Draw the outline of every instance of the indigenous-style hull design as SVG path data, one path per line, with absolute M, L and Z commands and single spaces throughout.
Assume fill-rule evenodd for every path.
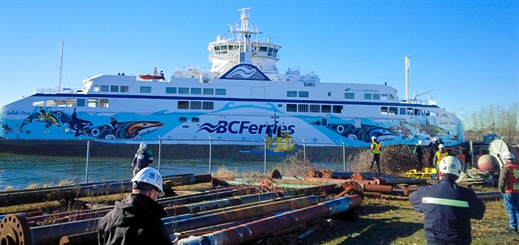
M 248 22 L 247 9 L 241 9 L 241 23 L 231 27 L 231 38 L 217 37 L 217 41 L 209 43 L 210 61 L 214 64 L 209 71 L 191 67 L 176 70 L 171 77 L 158 79 L 148 76 L 100 75 L 84 80 L 81 89 L 65 89 L 50 93 L 46 90 L 40 90 L 32 95 L 2 107 L 0 113 L 0 138 L 43 139 L 91 139 L 130 143 L 136 140 L 155 140 L 164 139 L 163 143 L 187 143 L 200 144 L 202 139 L 211 140 L 215 144 L 249 144 L 253 141 L 262 142 L 269 136 L 283 135 L 291 138 L 289 145 L 303 142 L 316 145 L 329 145 L 368 146 L 372 136 L 376 136 L 384 145 L 397 144 L 415 144 L 420 139 L 426 144 L 434 137 L 441 138 L 448 146 L 464 142 L 462 123 L 458 118 L 437 106 L 435 101 L 399 101 L 396 89 L 381 83 L 377 84 L 325 83 L 313 72 L 303 72 L 293 68 L 281 73 L 276 66 L 280 45 L 251 38 L 260 32 Z

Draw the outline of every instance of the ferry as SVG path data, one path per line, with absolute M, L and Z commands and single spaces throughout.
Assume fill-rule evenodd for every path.
M 87 139 L 118 143 L 136 143 L 144 140 L 166 144 L 206 144 L 209 140 L 214 144 L 248 144 L 262 142 L 276 143 L 270 137 L 280 136 L 285 142 L 290 136 L 290 144 L 336 145 L 368 147 L 374 135 L 383 145 L 402 144 L 415 144 L 421 139 L 426 145 L 434 138 L 441 138 L 448 147 L 464 142 L 464 130 L 460 119 L 436 105 L 436 101 L 412 99 L 399 100 L 396 89 L 383 82 L 379 84 L 363 84 L 340 82 L 322 82 L 316 72 L 304 72 L 296 67 L 281 72 L 276 64 L 280 59 L 279 52 L 282 46 L 258 38 L 260 33 L 258 27 L 249 22 L 249 8 L 240 9 L 240 21 L 230 27 L 227 37 L 219 36 L 208 45 L 211 68 L 190 67 L 178 67 L 170 77 L 158 73 L 135 76 L 122 74 L 110 75 L 97 75 L 84 80 L 81 88 L 36 89 L 35 93 L 0 108 L 0 137 L 7 139 Z

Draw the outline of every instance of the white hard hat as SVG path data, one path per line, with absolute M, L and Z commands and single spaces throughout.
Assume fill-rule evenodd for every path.
M 143 149 L 147 147 L 147 144 L 145 142 L 141 142 L 139 148 L 139 149 Z
M 442 144 L 440 144 L 437 146 L 441 149 L 445 148 L 446 147 Z
M 437 140 L 436 137 L 432 139 L 433 142 Z
M 146 167 L 139 171 L 131 180 L 132 183 L 136 183 L 134 182 L 141 183 L 146 183 L 155 187 L 160 191 L 160 196 L 164 196 L 165 194 L 163 190 L 161 174 L 155 169 L 150 167 Z
M 439 171 L 444 174 L 446 173 L 456 175 L 456 176 L 460 176 L 461 174 L 461 170 L 462 166 L 460 161 L 455 157 L 453 156 L 448 156 L 444 158 L 440 161 L 439 167 Z
M 422 145 L 422 140 L 419 140 L 418 143 L 418 145 Z
M 372 136 L 371 139 L 373 140 L 377 140 L 377 137 L 376 136 Z
M 507 151 L 502 153 L 502 157 L 500 158 L 505 159 L 515 159 L 515 156 L 510 152 Z

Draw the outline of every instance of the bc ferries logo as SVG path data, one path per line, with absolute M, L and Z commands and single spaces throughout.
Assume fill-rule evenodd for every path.
M 197 132 L 204 131 L 211 133 L 223 134 L 227 133 L 234 134 L 268 134 L 272 129 L 274 134 L 277 129 L 274 129 L 275 125 L 265 124 L 254 124 L 249 121 L 233 121 L 229 122 L 225 121 L 219 121 L 218 124 L 214 125 L 210 123 L 205 123 L 200 126 Z M 295 125 L 282 125 L 280 126 L 283 131 L 287 131 L 291 134 L 295 134 Z
M 270 80 L 263 72 L 253 65 L 249 64 L 238 64 L 222 76 L 220 79 L 244 80 L 255 80 L 270 81 Z

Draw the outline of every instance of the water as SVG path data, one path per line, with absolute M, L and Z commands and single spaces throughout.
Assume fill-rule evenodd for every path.
M 37 184 L 39 187 L 50 186 L 56 186 L 62 181 L 69 184 L 76 184 L 88 182 L 91 183 L 104 181 L 127 180 L 131 179 L 133 170 L 130 160 L 126 159 L 110 158 L 103 158 L 89 159 L 88 167 L 84 158 L 65 158 L 33 157 L 29 160 L 23 157 L 10 157 L 0 156 L 0 191 L 4 190 L 6 187 L 11 186 L 15 189 L 24 189 L 31 185 Z M 209 166 L 207 161 L 198 160 L 198 161 L 185 160 L 177 162 L 169 161 L 160 163 L 160 171 L 162 175 L 191 174 L 200 175 L 209 173 Z M 211 165 L 211 172 L 215 173 L 218 169 L 223 168 L 236 172 L 256 172 L 263 173 L 264 167 L 262 163 L 219 162 Z M 151 167 L 158 168 L 158 163 L 154 162 Z

